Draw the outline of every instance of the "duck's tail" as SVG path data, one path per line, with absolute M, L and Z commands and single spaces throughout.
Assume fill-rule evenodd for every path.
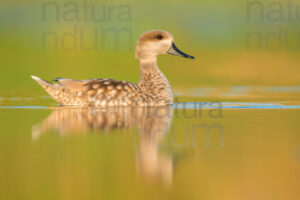
M 58 102 L 59 102 L 59 100 L 57 96 L 57 94 L 59 91 L 59 87 L 57 87 L 57 84 L 53 84 L 47 81 L 35 76 L 31 75 L 31 78 L 35 80 L 38 84 L 42 86 L 45 91 L 55 100 Z
M 51 87 L 52 89 L 54 85 L 51 83 L 36 76 L 32 75 L 31 74 L 31 78 L 37 82 L 39 84 L 45 89 L 47 88 L 45 87 Z

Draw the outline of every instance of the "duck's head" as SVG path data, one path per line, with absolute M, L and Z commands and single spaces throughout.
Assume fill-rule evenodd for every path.
M 194 57 L 183 52 L 178 49 L 175 44 L 174 41 L 172 34 L 168 32 L 160 30 L 152 30 L 144 33 L 140 36 L 137 42 L 136 50 L 135 54 L 138 59 L 145 60 L 156 58 L 159 55 L 164 54 L 168 54 L 180 56 L 187 58 L 194 59 Z

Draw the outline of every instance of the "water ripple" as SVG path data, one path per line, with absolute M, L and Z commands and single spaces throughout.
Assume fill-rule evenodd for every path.
M 208 103 L 202 102 L 190 102 L 186 103 L 174 103 L 173 106 L 174 109 L 217 109 L 215 108 L 222 109 L 299 109 L 300 105 L 288 105 L 276 103 L 257 103 L 237 102 L 212 102 Z M 0 109 L 51 109 L 54 107 L 40 106 L 0 106 Z
M 213 109 L 217 108 L 228 109 L 296 109 L 300 108 L 300 105 L 287 105 L 275 103 L 250 103 L 242 102 L 244 103 L 238 102 L 213 102 L 209 103 L 197 102 L 190 102 L 188 103 L 176 103 L 172 106 L 177 109 Z

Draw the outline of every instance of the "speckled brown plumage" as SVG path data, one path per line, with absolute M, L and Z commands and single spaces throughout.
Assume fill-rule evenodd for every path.
M 95 79 L 83 80 L 61 79 L 57 79 L 57 83 L 51 83 L 33 75 L 32 78 L 36 81 L 49 93 L 52 98 L 62 105 L 83 106 L 94 106 L 98 107 L 119 106 L 154 106 L 169 105 L 173 103 L 173 95 L 171 87 L 167 79 L 159 69 L 157 65 L 157 55 L 169 53 L 170 54 L 191 58 L 194 58 L 178 50 L 173 41 L 173 37 L 170 33 L 163 31 L 148 31 L 140 36 L 137 45 L 136 52 L 136 56 L 140 61 L 140 80 L 138 84 L 124 81 L 119 81 L 111 79 Z

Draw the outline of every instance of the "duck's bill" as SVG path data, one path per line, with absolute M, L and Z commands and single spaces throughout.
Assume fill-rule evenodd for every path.
M 172 44 L 170 48 L 167 53 L 173 55 L 180 56 L 186 58 L 195 59 L 194 56 L 189 55 L 179 50 L 176 46 L 174 42 L 172 42 Z

